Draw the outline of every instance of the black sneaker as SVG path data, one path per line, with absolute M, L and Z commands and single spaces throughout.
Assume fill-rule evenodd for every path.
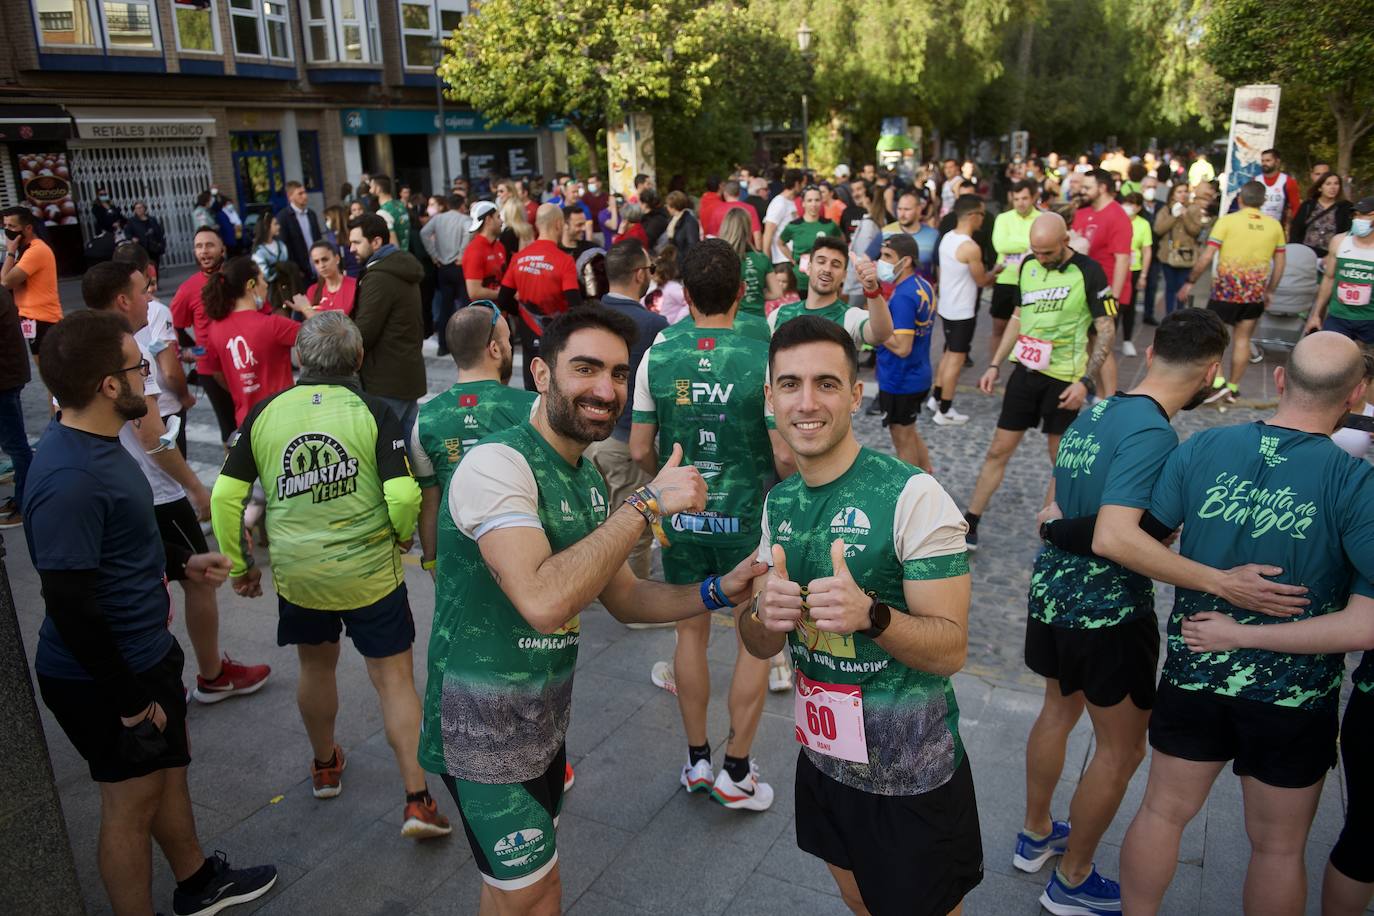
M 867 416 L 880 416 L 884 414 L 884 411 L 877 397 L 872 398 L 868 407 L 865 412 Z
M 965 537 L 966 545 L 968 552 L 976 552 L 978 549 L 978 533 L 976 528 L 970 528 Z
M 223 853 L 216 850 L 213 861 L 216 874 L 199 894 L 186 894 L 178 890 L 174 892 L 173 909 L 174 916 L 211 916 L 229 907 L 254 900 L 266 894 L 277 881 L 277 869 L 271 865 L 256 866 L 243 869 L 231 869 Z
M 1159 320 L 1154 317 L 1154 315 L 1146 315 L 1143 319 L 1143 324 L 1150 326 L 1158 326 Z

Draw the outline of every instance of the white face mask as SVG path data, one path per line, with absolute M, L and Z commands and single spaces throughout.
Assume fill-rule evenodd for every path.
M 1139 208 L 1133 204 L 1126 204 L 1122 206 L 1128 216 L 1134 217 L 1139 212 Z

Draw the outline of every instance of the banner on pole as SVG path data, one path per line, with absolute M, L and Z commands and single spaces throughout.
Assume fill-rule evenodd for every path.
M 1275 140 L 1281 88 L 1273 83 L 1237 87 L 1234 96 L 1225 167 L 1225 183 L 1222 189 L 1220 213 L 1229 212 L 1231 203 L 1241 187 L 1261 174 L 1260 157 L 1262 151 L 1273 146 Z
M 654 175 L 655 169 L 652 115 L 644 113 L 627 114 L 624 120 L 611 125 L 608 131 L 608 179 L 611 192 L 622 195 L 627 201 L 634 196 L 633 177 L 637 174 Z

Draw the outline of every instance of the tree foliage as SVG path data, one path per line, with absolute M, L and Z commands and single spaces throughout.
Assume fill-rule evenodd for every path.
M 477 15 L 466 17 L 447 42 L 447 52 L 437 71 L 454 96 L 474 105 L 488 116 L 531 125 L 565 117 L 595 151 L 601 149 L 599 135 L 610 118 L 637 110 L 690 121 L 705 109 L 735 108 L 767 116 L 784 104 L 773 89 L 778 80 L 800 80 L 800 62 L 793 50 L 757 17 L 728 0 L 566 0 L 553 7 L 545 0 L 484 0 Z
M 1374 49 L 1374 0 L 1310 0 L 1300 3 L 1289 0 L 1211 0 L 1201 47 L 1203 55 L 1220 76 L 1235 83 L 1276 82 L 1285 88 L 1300 87 L 1318 92 L 1325 100 L 1336 122 L 1337 171 L 1348 175 L 1356 143 L 1374 126 Z

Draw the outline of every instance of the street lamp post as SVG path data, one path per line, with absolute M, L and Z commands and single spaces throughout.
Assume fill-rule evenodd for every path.
M 803 168 L 809 170 L 809 117 L 807 87 L 804 83 L 801 96 L 803 163 Z M 809 82 L 810 70 L 810 48 L 812 36 L 812 31 L 803 19 L 797 30 L 797 38 L 799 50 L 803 59 L 807 64 L 807 79 Z
M 442 190 L 446 195 L 451 192 L 450 164 L 447 143 L 447 135 L 443 89 L 443 79 L 438 70 L 438 65 L 442 58 L 444 47 L 443 42 L 437 39 L 430 44 L 434 52 L 435 63 L 436 96 L 443 176 Z

